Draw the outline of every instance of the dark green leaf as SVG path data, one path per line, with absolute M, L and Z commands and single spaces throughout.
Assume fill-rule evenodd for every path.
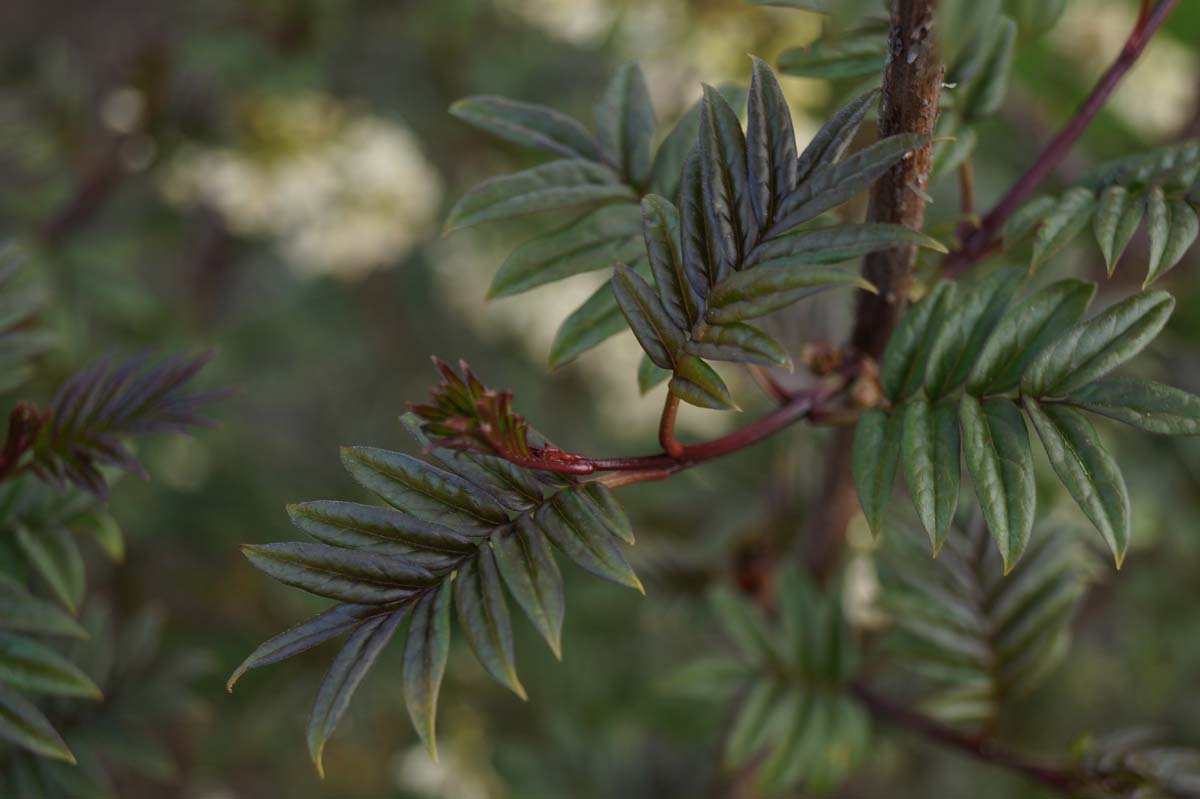
M 697 296 L 684 271 L 680 250 L 679 219 L 678 210 L 665 198 L 652 194 L 644 197 L 641 204 L 645 244 L 657 290 L 665 311 L 676 326 L 687 330 L 698 318 L 701 299 Z
M 701 359 L 691 355 L 682 355 L 677 359 L 672 377 L 669 383 L 670 392 L 684 401 L 698 407 L 716 410 L 738 410 L 737 406 L 724 382 L 716 372 Z
M 916 397 L 904 408 L 902 450 L 906 478 L 921 520 L 930 538 L 934 556 L 940 550 L 957 508 L 961 470 L 957 403 L 951 398 L 944 399 L 934 407 L 923 397 Z
M 988 528 L 1001 553 L 1005 573 L 1010 572 L 1027 545 L 1033 522 L 1036 498 L 1032 456 L 1026 427 L 1022 414 L 1010 400 L 997 398 L 981 402 L 969 394 L 964 394 L 960 404 L 960 417 L 965 457 Z
M 988 53 L 979 73 L 967 88 L 960 107 L 964 120 L 973 121 L 995 113 L 1000 107 L 1007 91 L 1017 36 L 1017 26 L 1014 20 L 1002 15 L 990 28 Z
M 1174 307 L 1174 299 L 1164 292 L 1150 292 L 1132 296 L 1086 321 L 1079 323 L 1040 353 L 1028 366 L 1021 381 L 1021 393 L 1036 398 L 1065 395 L 1099 378 L 1138 353 L 1156 336 L 1168 319 Z
M 75 757 L 39 709 L 18 693 L 0 685 L 0 739 L 39 755 L 75 764 Z
M 1017 302 L 995 326 L 971 368 L 967 386 L 968 392 L 977 395 L 1002 393 L 1017 386 L 1026 367 L 1044 348 L 1058 339 L 1081 319 L 1095 293 L 1095 284 L 1077 280 L 1063 280 L 1050 285 Z
M 258 647 L 240 664 L 227 681 L 226 688 L 231 692 L 236 682 L 249 670 L 281 661 L 303 652 L 331 638 L 353 629 L 368 618 L 391 612 L 387 609 L 377 605 L 339 604 L 269 639 Z
M 774 663 L 777 659 L 777 655 L 772 645 L 772 636 L 762 616 L 747 600 L 724 587 L 719 586 L 709 591 L 708 596 L 710 606 L 720 622 L 723 630 L 734 642 L 743 660 L 747 662 L 761 665 Z
M 561 632 L 565 609 L 562 577 L 543 533 L 528 515 L 519 516 L 511 529 L 492 537 L 491 543 L 499 570 L 511 594 L 550 647 L 556 658 L 561 659 Z
M 1200 435 L 1200 397 L 1173 387 L 1150 381 L 1115 378 L 1095 381 L 1071 393 L 1066 400 L 1072 404 L 1152 433 L 1168 435 Z
M 772 677 L 762 677 L 755 682 L 738 711 L 725 746 L 724 763 L 729 768 L 739 768 L 764 747 L 778 725 L 776 717 L 785 688 Z
M 937 339 L 945 318 L 955 303 L 957 286 L 947 281 L 938 284 L 922 299 L 908 310 L 902 317 L 884 352 L 881 363 L 880 378 L 882 387 L 894 404 L 906 399 L 921 386 L 932 347 Z
M 793 48 L 782 53 L 777 60 L 779 70 L 785 74 L 798 77 L 834 79 L 855 78 L 882 73 L 887 47 L 885 38 L 872 34 L 831 42 L 819 40 L 806 48 Z
M 488 297 L 502 297 L 517 294 L 545 284 L 588 271 L 609 268 L 617 261 L 628 262 L 637 258 L 642 251 L 640 218 L 636 208 L 629 204 L 617 204 L 602 207 L 560 229 L 522 244 L 507 258 L 493 280 Z
M 980 356 L 981 351 L 1008 308 L 1023 276 L 1019 269 L 1001 268 L 992 273 L 969 289 L 947 316 L 930 350 L 924 384 L 930 399 L 939 399 L 963 383 Z
M 697 101 L 678 121 L 659 146 L 655 155 L 651 171 L 650 190 L 665 197 L 674 197 L 680 189 L 680 178 L 685 162 L 696 145 L 700 126 L 701 101 Z
M 79 697 L 97 700 L 103 698 L 100 689 L 84 672 L 60 654 L 28 638 L 0 632 L 0 682 L 26 692 L 60 696 Z
M 550 350 L 549 363 L 550 368 L 557 369 L 611 337 L 625 330 L 627 326 L 612 290 L 610 283 L 606 281 L 578 308 L 565 319 L 556 334 Z
M 457 529 L 482 533 L 508 521 L 506 512 L 493 498 L 465 480 L 407 455 L 377 448 L 357 446 L 341 448 L 342 464 L 357 482 L 397 509 L 422 519 Z
M 641 187 L 648 180 L 651 163 L 651 146 L 655 128 L 655 118 L 644 76 L 637 63 L 626 63 L 617 70 L 595 112 L 598 133 L 604 152 L 622 171 L 630 183 Z
M 815 169 L 828 166 L 839 161 L 859 130 L 867 113 L 878 101 L 880 91 L 874 90 L 856 98 L 840 109 L 823 125 L 798 158 L 798 182 L 807 180 Z
M 526 147 L 545 150 L 567 158 L 598 159 L 598 147 L 595 140 L 582 124 L 573 118 L 550 108 L 491 95 L 466 97 L 451 105 L 450 113 L 466 122 L 504 139 Z
M 1145 213 L 1146 203 L 1144 196 L 1131 194 L 1124 186 L 1112 185 L 1101 193 L 1093 222 L 1094 233 L 1105 259 L 1108 273 L 1111 277 L 1114 268 L 1140 224 Z
M 623 314 L 645 352 L 656 365 L 665 369 L 672 369 L 676 355 L 682 348 L 685 338 L 684 332 L 673 323 L 653 289 L 635 272 L 623 264 L 617 264 L 614 268 L 611 284 L 615 296 Z
M 20 582 L 0 573 L 0 629 L 51 635 L 61 635 L 76 638 L 87 638 L 87 632 L 75 619 L 56 606 L 33 595 Z
M 657 386 L 671 377 L 672 373 L 670 369 L 663 369 L 655 365 L 644 352 L 639 362 L 637 378 L 640 393 L 644 395 Z
M 493 220 L 505 219 L 548 210 L 555 210 L 573 206 L 619 201 L 634 202 L 637 195 L 608 168 L 595 162 L 578 159 L 567 159 L 546 163 L 518 173 L 492 178 L 473 188 L 459 200 L 451 211 L 445 225 L 445 232 Z
M 760 59 L 753 57 L 752 76 L 747 109 L 747 159 L 750 199 L 758 220 L 759 229 L 764 229 L 771 223 L 777 203 L 796 187 L 798 162 L 795 138 L 790 111 L 776 78 L 768 65 Z
M 699 139 L 700 163 L 708 222 L 710 254 L 715 276 L 727 274 L 740 266 L 742 255 L 757 232 L 757 224 L 751 204 L 745 138 L 736 113 L 715 89 L 705 84 Z
M 617 543 L 618 533 L 595 509 L 595 505 L 582 499 L 573 490 L 564 490 L 535 512 L 534 519 L 552 542 L 577 564 L 596 575 L 644 593 L 644 588 L 623 556 Z
M 863 255 L 897 246 L 914 245 L 944 253 L 948 250 L 938 241 L 922 233 L 897 225 L 874 223 L 866 223 L 800 230 L 761 243 L 747 256 L 744 268 L 759 266 L 766 268 L 799 264 L 831 264 L 859 257 Z
M 859 502 L 871 531 L 877 536 L 881 531 L 885 511 L 891 496 L 901 451 L 901 444 L 904 421 L 901 413 L 890 413 L 878 408 L 874 408 L 863 411 L 855 427 L 853 447 L 853 474 Z
M 425 593 L 413 607 L 403 658 L 403 686 L 406 706 L 414 728 L 435 761 L 437 760 L 436 734 L 436 717 L 438 697 L 449 652 L 451 589 L 447 578 L 436 588 Z
M 825 289 L 841 286 L 855 286 L 872 292 L 875 288 L 854 273 L 833 268 L 816 267 L 801 264 L 797 265 L 754 269 L 736 273 L 715 286 L 710 295 L 705 320 L 711 324 L 725 324 L 763 316 Z
M 1013 247 L 1041 225 L 1059 204 L 1056 198 L 1048 196 L 1040 196 L 1023 205 L 1004 225 L 1001 232 L 1005 248 L 1009 249 Z
M 358 686 L 394 633 L 407 611 L 402 609 L 364 621 L 347 641 L 333 662 L 322 682 L 309 719 L 307 737 L 310 755 L 320 776 L 324 776 L 322 758 L 324 746 L 344 714 Z
M 494 679 L 511 690 L 522 699 L 526 699 L 526 693 L 516 674 L 514 659 L 511 621 L 494 556 L 490 547 L 480 547 L 478 558 L 463 563 L 454 581 L 455 602 L 460 625 L 467 640 L 480 662 Z
M 744 323 L 732 323 L 724 325 L 705 325 L 698 338 L 694 338 L 687 343 L 686 352 L 707 359 L 762 364 L 792 368 L 792 362 L 785 348 L 773 338 L 758 328 Z
M 1030 270 L 1035 271 L 1065 246 L 1081 231 L 1091 218 L 1095 208 L 1096 198 L 1091 190 L 1076 186 L 1064 193 L 1053 209 L 1045 218 L 1036 234 Z
M 676 694 L 703 701 L 729 698 L 738 687 L 755 673 L 743 663 L 732 658 L 717 656 L 698 658 L 670 674 L 660 682 L 662 688 Z
M 393 557 L 323 545 L 296 542 L 258 545 L 242 545 L 243 552 L 254 566 L 274 579 L 317 595 L 352 603 L 383 604 L 402 601 L 412 596 L 414 592 L 435 582 L 435 576 L 425 568 Z
M 709 226 L 704 181 L 698 148 L 694 148 L 688 155 L 684 163 L 680 182 L 679 199 L 681 237 L 681 255 L 686 275 L 691 286 L 699 297 L 706 298 L 711 286 L 730 273 L 731 265 L 717 259 L 718 243 L 711 241 L 712 233 Z
M 635 538 L 631 523 L 626 513 L 617 500 L 611 488 L 600 482 L 588 482 L 583 485 L 581 493 L 578 494 L 583 501 L 591 507 L 611 533 L 630 545 L 635 544 Z
M 1165 200 L 1160 187 L 1154 186 L 1149 192 L 1150 259 L 1146 278 L 1143 284 L 1143 288 L 1151 284 L 1177 264 L 1200 233 L 1200 221 L 1195 210 L 1184 200 Z
M 59 527 L 50 527 L 35 532 L 23 526 L 18 526 L 15 531 L 15 540 L 22 551 L 58 599 L 71 611 L 77 610 L 83 597 L 85 582 L 84 564 L 76 542 L 73 537 L 66 529 Z
M 1039 435 L 1051 464 L 1060 480 L 1109 545 L 1119 569 L 1128 547 L 1130 534 L 1130 505 L 1126 485 L 1117 463 L 1104 447 L 1093 427 L 1080 412 L 1062 405 L 1041 406 L 1035 401 L 1025 397 L 1023 404 Z
M 383 554 L 402 556 L 414 550 L 436 552 L 454 556 L 474 551 L 474 546 L 471 540 L 442 525 L 423 521 L 388 508 L 357 503 L 325 500 L 288 505 L 287 510 L 294 525 L 320 542 L 336 546 L 379 552 Z

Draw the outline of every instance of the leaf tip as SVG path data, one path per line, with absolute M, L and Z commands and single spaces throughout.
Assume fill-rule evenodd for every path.
M 869 292 L 878 296 L 880 290 L 872 283 L 864 278 L 859 277 L 856 281 L 856 285 L 861 289 Z

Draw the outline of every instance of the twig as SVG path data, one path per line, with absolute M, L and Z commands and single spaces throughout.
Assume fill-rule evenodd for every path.
M 674 431 L 680 399 L 674 393 L 668 392 L 660 420 L 659 431 L 659 442 L 665 453 L 674 458 L 678 458 L 683 454 L 684 446 L 675 438 Z
M 959 165 L 960 199 L 961 212 L 966 216 L 972 216 L 975 212 L 975 186 L 973 165 L 971 160 L 968 158 Z
M 966 231 L 962 237 L 962 245 L 945 256 L 942 268 L 947 275 L 956 275 L 999 247 L 998 235 L 1004 224 L 1025 202 L 1069 151 L 1107 101 L 1119 83 L 1135 63 L 1154 34 L 1165 22 L 1180 0 L 1161 0 L 1147 13 L 1148 3 L 1143 3 L 1143 12 L 1119 55 L 1101 77 L 1091 92 L 1069 121 L 1045 147 L 1032 165 L 1010 188 L 978 225 Z

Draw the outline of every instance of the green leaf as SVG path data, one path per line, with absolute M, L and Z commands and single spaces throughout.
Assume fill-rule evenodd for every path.
M 734 642 L 743 660 L 749 663 L 764 665 L 773 663 L 779 659 L 772 645 L 772 635 L 759 611 L 745 599 L 727 588 L 718 586 L 708 592 L 709 603 L 723 630 Z
M 1051 284 L 1016 303 L 995 326 L 971 368 L 966 389 L 976 396 L 1002 393 L 1017 386 L 1026 367 L 1044 348 L 1058 339 L 1082 318 L 1096 290 L 1095 283 L 1069 279 Z
M 757 233 L 757 224 L 751 204 L 745 139 L 736 113 L 714 88 L 705 84 L 699 139 L 700 164 L 708 224 L 710 255 L 715 276 L 725 275 L 739 267 L 743 252 L 749 245 L 752 236 Z
M 785 692 L 784 687 L 772 677 L 762 677 L 756 681 L 738 711 L 725 746 L 723 760 L 727 768 L 739 768 L 766 745 L 778 724 L 777 718 L 780 702 Z
M 455 602 L 460 625 L 467 640 L 479 661 L 493 678 L 523 699 L 528 698 L 515 670 L 511 621 L 494 555 L 489 547 L 481 547 L 477 558 L 465 562 L 460 568 L 454 581 Z
M 612 290 L 610 283 L 606 281 L 578 308 L 565 319 L 556 334 L 550 350 L 549 365 L 551 369 L 558 369 L 609 338 L 625 330 L 627 326 Z
M 885 511 L 891 496 L 900 455 L 903 429 L 903 415 L 899 413 L 890 414 L 879 408 L 871 408 L 862 413 L 855 426 L 853 446 L 853 474 L 859 502 L 872 533 L 878 536 L 881 530 Z
M 0 682 L 26 692 L 58 696 L 79 697 L 97 700 L 103 698 L 100 689 L 84 672 L 60 654 L 28 638 L 0 632 Z
M 123 533 L 117 521 L 110 513 L 97 509 L 92 509 L 77 520 L 75 529 L 90 533 L 108 558 L 115 563 L 123 563 L 125 556 L 125 542 Z
M 1177 388 L 1146 380 L 1115 378 L 1093 382 L 1071 393 L 1066 400 L 1070 403 L 1151 433 L 1170 435 L 1200 435 L 1200 397 Z
M 659 146 L 654 158 L 651 170 L 650 191 L 666 197 L 674 197 L 680 189 L 680 178 L 685 162 L 696 145 L 699 131 L 702 101 L 697 101 L 678 121 Z
M 684 272 L 680 251 L 679 234 L 679 215 L 675 207 L 664 198 L 652 194 L 644 197 L 641 204 L 646 251 L 648 255 L 652 274 L 665 311 L 675 325 L 682 329 L 687 329 L 698 319 L 701 300 L 696 294 Z
M 807 48 L 794 48 L 784 51 L 778 58 L 779 71 L 791 76 L 834 80 L 881 74 L 885 61 L 887 45 L 885 37 L 872 34 L 830 42 L 819 39 Z
M 699 358 L 689 355 L 682 355 L 676 362 L 672 378 L 669 383 L 670 392 L 684 401 L 698 407 L 716 410 L 739 410 L 723 380 L 709 365 Z
M 563 157 L 596 160 L 598 156 L 598 144 L 583 125 L 573 118 L 548 107 L 513 100 L 493 95 L 465 97 L 451 105 L 450 113 L 461 120 L 518 145 L 551 152 Z
M 1049 196 L 1040 196 L 1023 205 L 1004 225 L 1001 232 L 1005 249 L 1012 248 L 1042 224 L 1058 205 L 1057 199 Z
M 916 397 L 905 407 L 903 419 L 902 452 L 906 478 L 923 525 L 929 535 L 934 555 L 940 550 L 957 508 L 961 470 L 957 402 L 951 398 L 944 399 L 934 407 L 923 397 Z
M 772 221 L 777 203 L 794 189 L 797 183 L 797 152 L 791 114 L 777 80 L 769 66 L 760 59 L 752 56 L 752 75 L 747 107 L 747 126 L 746 135 L 748 178 L 751 203 L 757 217 L 759 230 L 767 227 Z
M 756 267 L 769 268 L 799 264 L 830 264 L 856 258 L 866 254 L 898 246 L 913 245 L 943 253 L 947 252 L 946 247 L 931 237 L 899 225 L 876 223 L 865 223 L 798 230 L 762 243 L 753 249 L 746 259 L 744 268 Z
M 59 527 L 49 527 L 35 533 L 22 525 L 15 528 L 15 539 L 19 547 L 58 599 L 72 612 L 77 610 L 82 600 L 85 586 L 85 574 L 83 560 L 75 540 L 66 529 Z
M 617 303 L 643 349 L 656 366 L 666 369 L 673 368 L 676 353 L 682 349 L 686 337 L 683 331 L 674 324 L 653 289 L 635 272 L 623 264 L 617 264 L 614 268 L 611 284 Z
M 1060 480 L 1109 545 L 1119 569 L 1128 549 L 1130 533 L 1130 502 L 1125 482 L 1118 465 L 1102 444 L 1094 428 L 1080 412 L 1062 405 L 1041 406 L 1035 401 L 1025 397 L 1023 404 L 1039 435 L 1051 464 Z
M 494 278 L 488 296 L 492 298 L 514 295 L 548 283 L 585 272 L 608 268 L 618 261 L 629 262 L 642 254 L 640 217 L 635 206 L 623 203 L 601 207 L 564 227 L 522 244 L 504 262 Z
M 681 258 L 689 282 L 698 297 L 707 298 L 711 286 L 731 273 L 732 265 L 717 259 L 718 243 L 712 240 L 712 232 L 709 225 L 704 181 L 698 146 L 690 152 L 684 163 L 680 180 L 679 201 L 681 240 Z
M 748 324 L 736 322 L 724 325 L 705 325 L 699 336 L 688 341 L 685 348 L 688 353 L 707 359 L 772 365 L 792 369 L 792 361 L 784 346 L 760 329 Z
M 467 481 L 408 455 L 372 447 L 356 446 L 340 448 L 343 465 L 358 483 L 397 509 L 427 521 L 448 526 L 461 531 L 488 532 L 497 525 L 508 522 L 508 515 L 497 501 Z
M 488 221 L 506 219 L 533 213 L 582 205 L 621 201 L 633 202 L 637 198 L 631 188 L 620 182 L 619 177 L 606 166 L 582 159 L 566 159 L 546 163 L 518 173 L 491 178 L 471 189 L 452 208 L 443 230 L 447 232 Z
M 675 694 L 703 701 L 729 698 L 740 685 L 753 675 L 753 671 L 740 661 L 722 656 L 711 656 L 696 659 L 670 674 L 660 682 L 662 688 Z
M 827 0 L 751 0 L 751 3 L 757 5 L 772 6 L 805 10 L 820 13 L 825 13 L 828 11 L 827 4 Z
M 44 757 L 60 760 L 75 765 L 76 759 L 60 736 L 37 707 L 18 693 L 0 685 L 0 739 Z
M 1186 201 L 1177 199 L 1166 201 L 1159 186 L 1151 187 L 1148 195 L 1149 213 L 1150 257 L 1147 274 L 1143 288 L 1154 282 L 1178 263 L 1200 233 L 1200 218 Z
M 1091 218 L 1095 208 L 1096 198 L 1091 190 L 1076 186 L 1064 193 L 1054 208 L 1044 220 L 1036 235 L 1030 267 L 1031 273 L 1036 270 L 1071 241 L 1084 227 Z
M 954 131 L 952 140 L 938 142 L 934 144 L 932 163 L 930 170 L 930 182 L 936 181 L 958 170 L 972 155 L 977 145 L 978 135 L 974 128 L 967 126 Z
M 375 605 L 351 604 L 339 604 L 290 628 L 266 641 L 258 647 L 240 664 L 227 681 L 226 688 L 230 693 L 238 680 L 249 670 L 281 661 L 308 650 L 331 638 L 354 629 L 367 619 L 389 613 L 388 608 Z
M 644 395 L 657 386 L 671 377 L 672 373 L 670 369 L 663 369 L 655 365 L 644 352 L 639 362 L 637 378 L 640 393 Z
M 595 111 L 598 134 L 604 151 L 608 158 L 619 167 L 630 183 L 636 186 L 643 186 L 648 179 L 651 165 L 651 145 L 656 125 L 655 118 L 644 76 L 639 66 L 632 62 L 621 65 L 613 77 Z
M 243 553 L 255 568 L 283 583 L 317 595 L 352 603 L 383 604 L 403 601 L 419 590 L 435 582 L 435 575 L 423 567 L 394 557 L 318 544 L 295 542 L 242 546 Z
M 779 235 L 847 201 L 874 183 L 879 177 L 913 150 L 925 142 L 927 138 L 914 134 L 901 134 L 883 139 L 839 162 L 826 164 L 815 169 L 801 182 L 796 191 L 784 199 L 776 214 L 777 220 L 767 232 L 766 239 Z
M 984 347 L 1011 303 L 1023 276 L 1019 269 L 999 268 L 970 288 L 947 316 L 930 350 L 924 384 L 930 399 L 939 399 L 963 383 L 978 359 Z
M 442 553 L 452 557 L 472 552 L 475 547 L 471 540 L 442 525 L 423 521 L 388 508 L 349 502 L 322 500 L 288 505 L 287 511 L 294 525 L 321 543 L 403 557 L 413 550 Z
M 959 107 L 965 120 L 973 121 L 995 113 L 1000 108 L 1008 87 L 1018 29 L 1015 21 L 1007 16 L 1002 16 L 990 26 L 988 54 L 979 74 L 969 85 Z
M 921 386 L 931 350 L 943 325 L 943 321 L 953 306 L 956 298 L 956 285 L 946 280 L 938 284 L 922 299 L 904 313 L 883 354 L 880 372 L 881 386 L 894 404 L 906 399 Z
M 1174 299 L 1164 292 L 1151 292 L 1134 295 L 1114 305 L 1090 319 L 1079 323 L 1040 353 L 1028 366 L 1021 381 L 1021 394 L 1037 398 L 1066 395 L 1101 377 L 1142 350 L 1162 330 L 1174 307 Z
M 764 316 L 820 291 L 838 286 L 854 286 L 873 292 L 874 287 L 854 273 L 833 268 L 826 268 L 800 265 L 753 269 L 733 274 L 714 287 L 710 295 L 705 317 L 709 324 L 726 324 Z
M 797 182 L 807 180 L 815 169 L 831 165 L 839 161 L 859 130 L 869 110 L 876 105 L 880 94 L 878 90 L 874 90 L 857 97 L 839 110 L 824 124 L 799 156 Z
M 528 515 L 521 515 L 511 529 L 493 536 L 491 542 L 499 570 L 511 594 L 549 646 L 556 658 L 561 660 L 561 631 L 565 612 L 563 584 L 561 574 L 543 533 Z
M 550 540 L 570 559 L 593 574 L 644 593 L 644 588 L 623 556 L 617 542 L 621 533 L 595 509 L 595 505 L 579 497 L 576 491 L 562 491 L 535 512 L 534 519 Z
M 631 546 L 636 542 L 631 523 L 626 513 L 617 500 L 611 488 L 601 482 L 589 482 L 582 485 L 582 492 L 578 494 L 585 504 L 589 504 L 595 513 L 599 516 L 609 532 Z
M 1104 256 L 1108 273 L 1111 276 L 1117 262 L 1125 250 L 1141 222 L 1146 210 L 1146 202 L 1144 196 L 1131 194 L 1124 186 L 1114 185 L 1108 187 L 1101 193 L 1093 223 L 1094 234 Z
M 322 758 L 324 747 L 347 709 L 355 691 L 403 619 L 407 608 L 369 619 L 362 623 L 341 649 L 324 678 L 321 685 L 308 722 L 307 739 L 310 755 L 320 777 L 324 777 Z
M 433 759 L 437 761 L 436 732 L 436 717 L 438 697 L 449 652 L 451 589 L 447 578 L 436 588 L 425 593 L 413 607 L 403 658 L 403 686 L 406 706 L 413 726 Z
M 76 620 L 55 605 L 34 596 L 19 582 L 6 575 L 0 574 L 0 629 L 51 635 L 60 635 L 78 638 L 87 638 L 87 632 Z
M 1021 413 L 1009 399 L 997 398 L 981 401 L 965 393 L 960 401 L 960 418 L 966 462 L 974 483 L 977 496 L 990 532 L 1002 556 L 1005 574 L 1011 571 L 1027 545 L 1033 522 L 1036 498 L 1032 456 L 1026 426 Z

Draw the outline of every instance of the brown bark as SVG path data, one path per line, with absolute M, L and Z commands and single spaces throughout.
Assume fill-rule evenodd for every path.
M 889 58 L 884 75 L 879 124 L 881 137 L 904 133 L 933 134 L 944 70 L 938 57 L 933 27 L 936 0 L 899 0 L 895 3 L 889 40 Z M 852 428 L 838 429 L 830 444 L 823 485 L 807 532 L 805 556 L 812 574 L 824 583 L 837 567 L 847 527 L 858 507 L 851 469 Z M 916 258 L 916 246 L 905 246 L 870 255 L 864 260 L 863 275 L 879 289 L 879 295 L 860 293 L 850 345 L 858 353 L 878 360 L 905 308 Z M 873 186 L 869 216 L 872 221 L 901 224 L 918 231 L 923 227 L 927 184 L 931 163 L 931 147 L 926 144 L 895 166 Z

